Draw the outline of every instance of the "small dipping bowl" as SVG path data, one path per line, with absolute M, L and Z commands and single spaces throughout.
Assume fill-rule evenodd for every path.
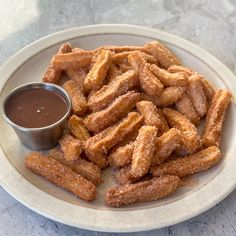
M 20 86 L 15 89 L 5 98 L 2 109 L 3 116 L 7 122 L 9 124 L 13 127 L 21 142 L 25 146 L 30 149 L 35 150 L 46 150 L 56 146 L 63 133 L 64 129 L 66 125 L 67 119 L 70 114 L 71 110 L 71 102 L 70 98 L 67 93 L 64 89 L 54 84 L 48 83 L 28 83 Z M 17 98 L 17 96 L 22 96 L 22 94 L 29 93 L 29 94 L 37 90 L 38 91 L 40 90 L 47 95 L 50 95 L 50 92 L 56 101 L 60 101 L 56 99 L 61 99 L 65 103 L 66 107 L 64 114 L 60 109 L 57 111 L 62 113 L 59 118 L 52 123 L 48 124 L 44 126 L 34 127 L 25 127 L 12 119 L 8 113 L 8 106 L 14 98 Z M 32 102 L 37 105 L 37 100 L 32 98 L 31 100 L 29 96 L 29 101 L 32 105 Z M 26 117 L 29 113 L 25 112 L 21 117 Z M 16 108 L 22 113 L 20 106 Z M 30 122 L 34 123 L 34 119 L 31 119 Z M 42 112 L 39 108 L 36 112 Z M 56 106 L 60 105 L 55 102 L 55 106 Z M 42 100 L 43 95 L 38 100 Z M 51 106 L 54 106 L 54 103 L 53 105 L 51 101 Z M 41 109 L 44 109 L 43 105 Z M 48 113 L 45 114 L 48 115 Z

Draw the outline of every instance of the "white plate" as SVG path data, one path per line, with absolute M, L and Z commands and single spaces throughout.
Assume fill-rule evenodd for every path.
M 31 209 L 47 217 L 62 223 L 81 228 L 100 231 L 119 232 L 129 232 L 155 229 L 175 224 L 195 216 L 205 211 L 227 196 L 236 187 L 236 160 L 235 155 L 236 135 L 236 109 L 233 103 L 228 110 L 222 141 L 222 150 L 224 159 L 209 171 L 195 175 L 199 182 L 197 186 L 190 188 L 181 188 L 171 196 L 159 201 L 135 205 L 118 209 L 107 208 L 103 200 L 103 194 L 106 188 L 114 184 L 113 179 L 108 169 L 104 174 L 105 183 L 101 184 L 98 189 L 98 197 L 93 203 L 87 203 L 75 197 L 71 194 L 49 183 L 40 177 L 27 170 L 24 166 L 24 157 L 29 151 L 21 145 L 13 130 L 0 118 L 0 143 L 1 147 L 0 154 L 0 178 L 1 184 L 12 196 Z M 51 58 L 56 52 L 60 44 L 69 40 L 73 46 L 78 46 L 87 49 L 92 49 L 105 44 L 128 45 L 142 45 L 146 42 L 157 39 L 162 41 L 174 51 L 182 60 L 184 64 L 193 68 L 201 73 L 217 87 L 230 89 L 235 97 L 236 91 L 236 81 L 234 75 L 220 62 L 208 53 L 189 42 L 173 35 L 152 29 L 137 26 L 125 25 L 98 25 L 71 29 L 54 34 L 39 40 L 24 48 L 1 67 L 0 72 L 1 79 L 0 84 L 1 93 L 0 98 L 1 102 L 6 95 L 14 88 L 23 83 L 35 81 L 40 81 L 43 74 Z

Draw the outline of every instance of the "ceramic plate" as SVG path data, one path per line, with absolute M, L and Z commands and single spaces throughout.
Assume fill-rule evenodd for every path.
M 197 186 L 180 188 L 176 193 L 162 200 L 154 202 L 133 205 L 125 208 L 115 209 L 107 207 L 104 203 L 103 196 L 106 189 L 115 184 L 110 170 L 103 171 L 105 182 L 98 187 L 98 196 L 96 200 L 90 203 L 86 203 L 27 170 L 24 165 L 24 156 L 30 151 L 22 146 L 12 128 L 1 118 L 0 123 L 0 143 L 1 147 L 0 154 L 0 181 L 3 188 L 19 201 L 36 212 L 49 218 L 68 225 L 91 230 L 114 232 L 129 232 L 155 229 L 172 225 L 189 219 L 209 209 L 228 195 L 236 187 L 236 173 L 235 169 L 236 163 L 235 153 L 236 147 L 236 109 L 235 104 L 231 104 L 225 122 L 221 148 L 223 155 L 223 160 L 209 171 L 194 175 L 199 182 Z M 24 48 L 3 65 L 0 70 L 0 86 L 1 92 L 0 97 L 1 103 L 6 95 L 13 89 L 21 84 L 40 80 L 51 58 L 63 42 L 70 41 L 72 45 L 87 49 L 92 49 L 106 44 L 123 45 L 142 45 L 146 42 L 157 39 L 163 42 L 175 52 L 184 64 L 196 70 L 202 74 L 217 87 L 231 90 L 235 98 L 236 92 L 236 80 L 234 75 L 219 61 L 208 53 L 197 46 L 185 40 L 170 34 L 156 30 L 137 26 L 125 25 L 98 25 L 70 29 L 48 36 L 33 43 Z

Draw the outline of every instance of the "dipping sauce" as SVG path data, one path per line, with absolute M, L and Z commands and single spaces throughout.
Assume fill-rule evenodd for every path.
M 53 91 L 41 88 L 33 88 L 24 90 L 18 92 L 9 97 L 5 104 L 5 112 L 7 116 L 11 121 L 20 126 L 27 128 L 38 128 L 47 126 L 53 124 L 61 119 L 67 113 L 68 109 L 67 103 L 63 97 L 59 94 Z

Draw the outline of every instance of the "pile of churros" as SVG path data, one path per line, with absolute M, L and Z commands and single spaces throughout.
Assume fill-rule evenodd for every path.
M 113 207 L 119 207 L 134 203 L 152 201 L 168 196 L 177 190 L 181 185 L 182 178 L 209 169 L 221 160 L 220 144 L 222 127 L 226 111 L 231 101 L 231 92 L 215 88 L 199 73 L 182 65 L 180 60 L 165 46 L 157 41 L 147 43 L 143 46 L 103 46 L 90 51 L 72 47 L 69 43 L 62 45 L 57 54 L 53 57 L 43 78 L 44 82 L 59 84 L 66 90 L 72 100 L 72 113 L 63 137 L 59 141 L 59 146 L 44 154 L 37 152 L 33 152 L 26 156 L 25 163 L 26 167 L 35 173 L 42 176 L 53 183 L 71 192 L 85 201 L 90 201 L 96 199 L 96 186 L 107 180 L 101 178 L 101 171 L 109 166 L 115 169 L 114 173 L 117 181 L 117 185 L 106 191 L 104 198 L 107 205 Z M 201 135 L 197 129 L 200 123 L 204 122 L 204 130 Z

